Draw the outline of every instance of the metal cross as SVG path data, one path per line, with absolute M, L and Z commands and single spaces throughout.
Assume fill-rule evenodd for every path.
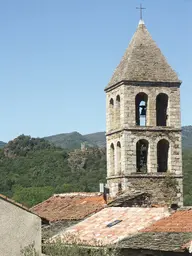
M 143 8 L 141 3 L 140 6 L 141 7 L 136 7 L 136 9 L 140 9 L 140 18 L 142 21 L 142 10 L 146 9 L 147 8 Z

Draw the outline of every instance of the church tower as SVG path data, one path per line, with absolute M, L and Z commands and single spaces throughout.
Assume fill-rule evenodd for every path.
M 115 70 L 113 75 L 109 83 L 105 89 L 106 95 L 106 129 L 107 151 L 107 181 L 110 197 L 114 197 L 125 192 L 142 191 L 150 194 L 152 204 L 176 204 L 180 206 L 183 204 L 183 187 L 182 164 L 181 133 L 180 100 L 180 87 L 181 83 L 176 73 L 171 67 L 152 38 L 145 25 L 142 19 L 140 21 L 138 27 L 120 63 Z

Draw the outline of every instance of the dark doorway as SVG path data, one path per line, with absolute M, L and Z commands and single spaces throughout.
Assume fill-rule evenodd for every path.
M 167 112 L 168 102 L 168 98 L 167 94 L 161 93 L 157 96 L 156 101 L 156 125 L 159 126 L 166 126 L 167 124 Z
M 166 172 L 168 169 L 168 163 L 169 147 L 169 142 L 167 140 L 163 139 L 159 141 L 157 145 L 157 171 L 160 172 Z
M 148 98 L 147 94 L 143 93 L 140 93 L 136 95 L 135 102 L 136 121 L 136 125 L 142 126 L 146 126 L 147 124 L 146 113 L 147 115 L 147 104 Z
M 139 140 L 136 145 L 136 158 L 137 168 L 137 172 L 147 172 L 147 166 L 148 150 L 148 141 L 143 139 L 144 140 Z

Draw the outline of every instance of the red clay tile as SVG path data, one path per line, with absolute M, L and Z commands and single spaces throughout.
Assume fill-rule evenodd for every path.
M 142 230 L 144 232 L 192 232 L 192 210 L 190 209 L 186 210 L 180 210 L 174 213 L 170 216 L 166 218 L 160 220 L 154 223 L 154 224 L 147 228 Z
M 53 241 L 58 238 L 61 238 L 63 242 L 71 243 L 75 241 L 74 240 L 81 244 L 90 245 L 98 245 L 98 243 L 103 245 L 116 243 L 126 237 L 137 233 L 142 229 L 152 224 L 158 219 L 166 217 L 170 214 L 167 208 L 146 208 L 130 207 L 132 208 L 124 207 L 109 207 L 111 208 L 106 208 L 88 218 L 69 228 L 65 231 L 53 237 L 50 241 Z M 119 223 L 109 228 L 106 225 L 116 220 L 123 220 Z
M 53 196 L 45 201 L 31 208 L 31 210 L 40 216 L 45 218 L 52 222 L 56 221 L 67 220 L 79 220 L 83 219 L 90 214 L 98 212 L 106 206 L 106 203 L 101 193 L 68 193 L 64 194 L 57 194 Z

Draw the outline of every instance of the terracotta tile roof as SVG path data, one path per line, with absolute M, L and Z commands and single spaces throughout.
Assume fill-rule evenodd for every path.
M 130 207 L 132 208 L 124 207 L 112 207 L 110 208 L 106 208 L 86 219 L 75 225 L 71 227 L 65 231 L 53 237 L 51 241 L 62 238 L 60 239 L 66 243 L 70 243 L 74 242 L 85 245 L 102 245 L 113 244 L 123 239 L 128 236 L 135 234 L 140 230 L 150 225 L 160 219 L 165 217 L 169 215 L 168 208 L 148 208 Z M 108 224 L 114 222 L 116 220 L 122 221 L 111 227 L 107 227 Z
M 67 193 L 65 194 L 56 194 L 51 197 L 45 201 L 31 208 L 31 210 L 40 216 L 45 218 L 52 222 L 56 221 L 67 220 L 81 220 L 88 216 L 89 215 L 99 211 L 105 207 L 106 206 L 106 202 L 104 201 L 103 196 L 101 193 Z
M 192 209 L 187 209 L 189 210 L 179 210 L 168 217 L 160 220 L 155 223 L 149 227 L 141 231 L 146 232 L 192 232 Z

